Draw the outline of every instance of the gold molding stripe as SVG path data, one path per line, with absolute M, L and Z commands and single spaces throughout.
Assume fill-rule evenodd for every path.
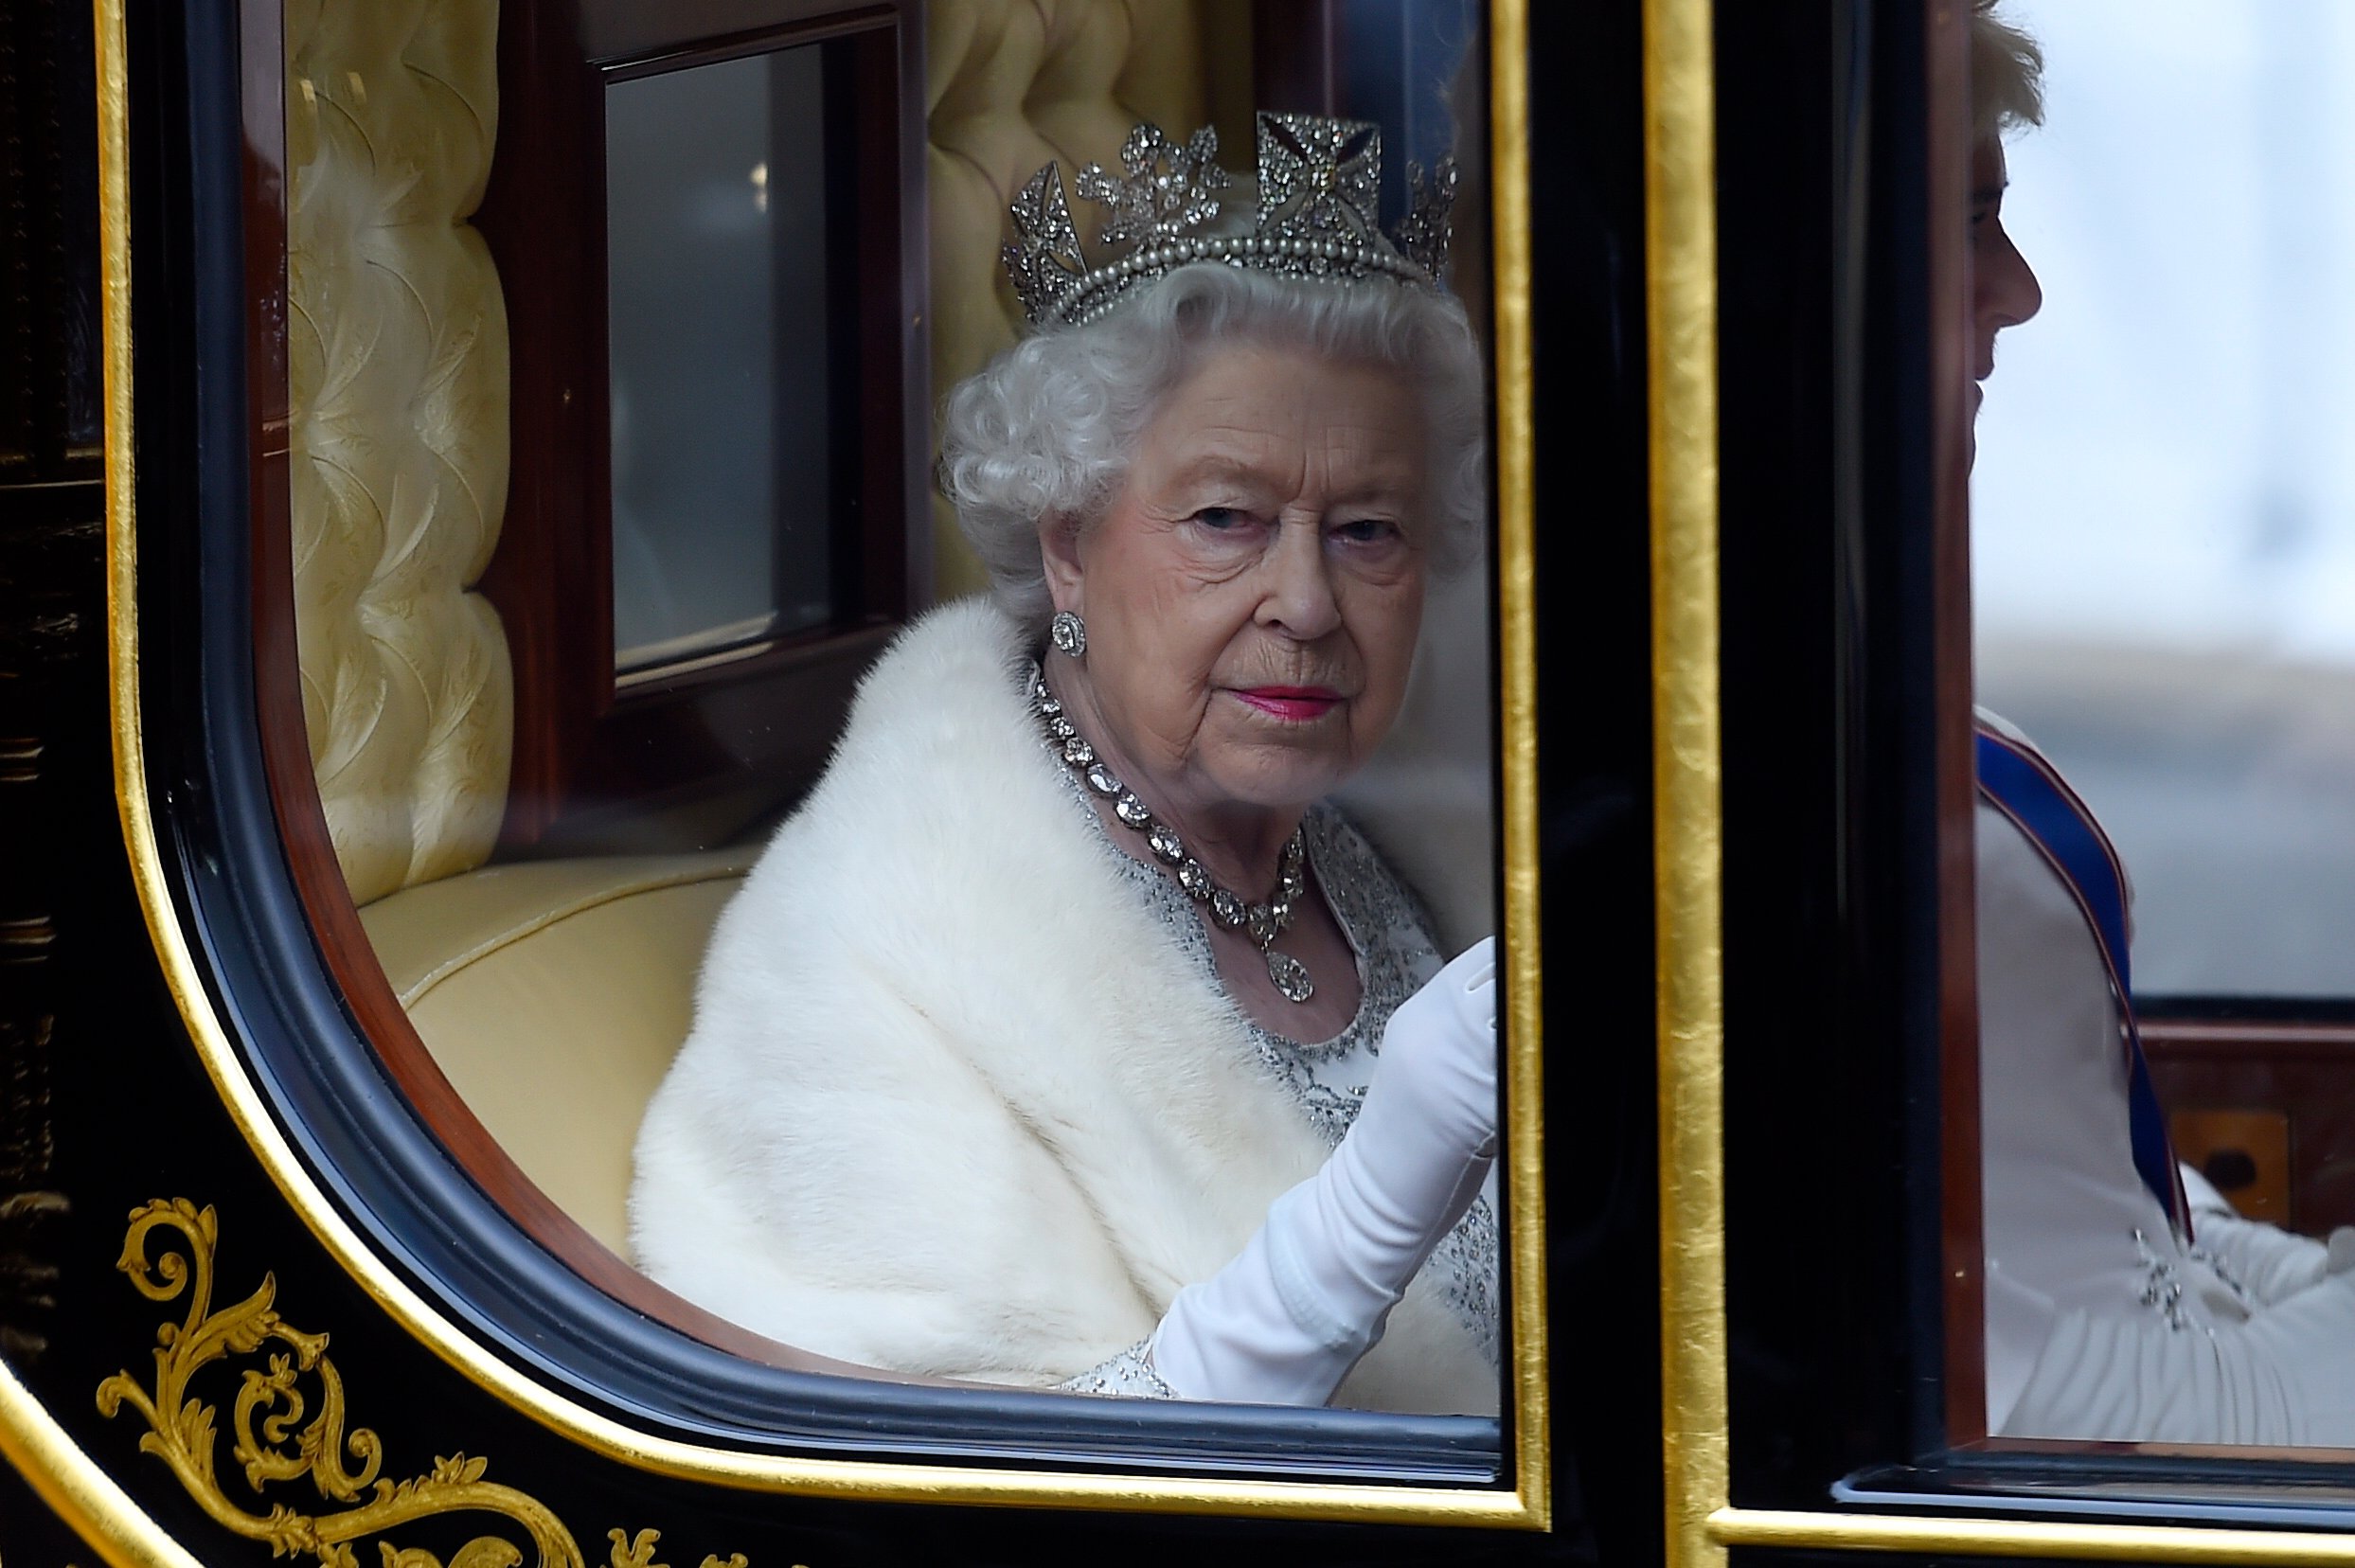
M 2146 1525 L 1737 1509 L 1725 1506 L 1707 1517 L 1708 1535 L 1724 1546 L 1836 1549 L 1885 1553 L 2035 1558 L 2090 1561 L 2139 1561 L 2186 1565 L 2355 1564 L 2355 1535 L 2174 1525 Z
M 1543 1303 L 1542 1278 L 1525 1259 L 1542 1256 L 1541 1214 L 1525 1204 L 1514 1223 L 1516 1335 L 1511 1363 L 1518 1398 L 1536 1384 L 1535 1420 L 1521 1428 L 1515 1489 L 1054 1472 L 741 1452 L 646 1434 L 561 1394 L 489 1353 L 383 1261 L 306 1169 L 245 1069 L 206 991 L 205 974 L 171 905 L 143 769 L 134 500 L 124 22 L 128 0 L 93 0 L 98 24 L 101 155 L 102 319 L 106 372 L 109 652 L 116 795 L 129 861 L 160 968 L 217 1094 L 273 1181 L 330 1255 L 405 1332 L 472 1382 L 576 1445 L 641 1470 L 692 1482 L 843 1499 L 1548 1529 L 1543 1342 L 1525 1344 L 1527 1302 Z M 85 1461 L 36 1404 L 14 1407 L 28 1428 L 9 1434 L 71 1473 Z M 1508 248 L 1522 271 L 1506 280 L 1526 290 L 1525 117 L 1498 139 L 1519 162 L 1522 233 Z M 1526 430 L 1529 383 L 1525 331 L 1514 379 L 1500 382 L 1500 422 Z M 1499 50 L 1498 100 L 1525 106 L 1522 54 Z M 1507 883 L 1534 898 L 1535 837 L 1525 830 L 1511 840 L 1525 861 L 1507 864 Z M 1535 1083 L 1535 1031 L 1516 1028 L 1508 1083 Z M 186 1557 L 141 1516 L 145 1554 L 122 1561 L 185 1564 Z M 1497 36 L 1525 40 L 1525 0 L 1493 0 Z M 1536 1144 L 1525 1141 L 1514 1159 L 1514 1195 L 1539 1195 Z M 1504 543 L 1499 567 L 1508 580 L 1526 578 L 1525 469 L 1518 565 Z M 77 1527 L 104 1538 L 116 1519 L 61 1506 Z M 1529 719 L 1529 670 L 1513 686 Z M 1504 758 L 1508 793 L 1516 788 L 1514 754 Z M 67 1493 L 36 1481 L 54 1506 Z M 1514 1022 L 1535 1009 L 1514 996 Z M 1507 310 L 1525 316 L 1525 298 Z
M 1492 316 L 1496 386 L 1498 639 L 1506 971 L 1508 977 L 1505 1099 L 1513 1393 L 1513 1461 L 1522 1499 L 1541 1528 L 1551 1519 L 1548 1323 L 1543 1253 L 1543 964 L 1540 891 L 1534 563 L 1535 492 L 1533 273 L 1529 169 L 1527 0 L 1494 0 L 1490 12 L 1490 187 L 1493 270 Z
M 97 1462 L 79 1447 L 9 1365 L 0 1363 L 0 1454 L 53 1512 L 95 1549 L 110 1568 L 203 1568 L 199 1561 L 150 1518 Z M 126 73 L 120 0 L 99 0 L 96 7 L 95 71 L 100 231 L 100 306 L 104 328 L 101 348 L 107 526 L 111 538 L 116 532 L 118 513 L 127 513 L 134 463 L 129 436 L 130 371 Z M 110 554 L 108 592 L 110 606 L 118 591 Z
M 1728 1498 L 1722 1177 L 1722 826 L 1717 569 L 1719 502 L 1717 280 L 1710 0 L 1644 0 L 1643 56 L 1653 642 L 1654 781 L 1663 1432 L 1668 1568 L 1717 1568 L 1725 1559 L 1706 1522 Z
M 0 1458 L 27 1482 L 38 1497 L 90 1545 L 111 1568 L 206 1568 L 151 1519 L 96 1461 L 79 1448 L 5 1363 L 0 1363 Z

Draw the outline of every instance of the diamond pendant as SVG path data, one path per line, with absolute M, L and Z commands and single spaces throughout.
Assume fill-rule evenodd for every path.
M 1270 977 L 1281 994 L 1289 1001 L 1295 1004 L 1305 1003 L 1314 995 L 1314 987 L 1305 968 L 1299 961 L 1270 947 L 1264 953 Z

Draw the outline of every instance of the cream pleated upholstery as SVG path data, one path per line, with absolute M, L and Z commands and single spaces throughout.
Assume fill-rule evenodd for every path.
M 1209 121 L 1204 52 L 1220 48 L 1218 29 L 1204 26 L 1220 9 L 1192 0 L 933 0 L 927 9 L 927 82 L 933 385 L 940 397 L 1013 342 L 1023 316 L 998 257 L 1012 195 L 1040 167 L 1060 159 L 1068 172 L 1091 161 L 1116 168 L 1119 148 L 1133 125 L 1148 119 L 1179 136 Z M 941 598 L 983 589 L 987 579 L 966 545 L 946 503 L 936 497 L 935 577 Z M 1247 145 L 1222 149 L 1223 161 L 1247 168 L 1253 153 Z M 1075 202 L 1074 214 L 1092 243 L 1095 209 Z
M 508 469 L 507 324 L 498 276 L 481 238 L 468 223 L 488 178 L 496 117 L 496 0 L 288 0 L 289 324 L 294 568 L 304 719 L 330 833 L 355 902 L 480 864 L 496 840 L 508 782 L 514 704 L 508 650 L 494 611 L 472 586 L 491 560 L 503 514 Z

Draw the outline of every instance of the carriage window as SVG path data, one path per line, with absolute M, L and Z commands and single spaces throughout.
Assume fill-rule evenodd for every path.
M 827 235 L 825 102 L 820 45 L 614 81 L 606 91 L 609 397 L 615 664 L 624 672 L 826 624 L 833 615 L 828 540 L 837 503 L 828 468 L 832 419 L 828 347 Z
M 2355 1221 L 2355 641 L 2354 310 L 2343 283 L 2355 264 L 2355 109 L 2338 84 L 2355 52 L 2355 12 L 2323 0 L 2221 9 L 2131 0 L 2072 0 L 2003 9 L 2043 45 L 2044 121 L 1973 160 L 1973 347 L 1985 383 L 1971 499 L 1978 737 L 1977 900 L 1987 1428 L 1994 1436 L 2328 1450 L 2355 1449 L 2355 1296 L 2331 1234 Z
M 1109 1395 L 1165 1393 L 1153 1462 L 1285 1438 L 1308 1469 L 1396 1449 L 1393 1475 L 1511 1486 L 1511 1381 L 1529 1364 L 1498 1285 L 1510 1227 L 1492 1019 L 1525 977 L 1499 975 L 1487 427 L 1486 48 L 1475 1 L 1086 10 L 1118 72 L 1085 80 L 918 6 L 732 0 L 671 9 L 587 0 L 566 20 L 485 3 L 415 103 L 361 89 L 340 13 L 290 42 L 289 315 L 342 351 L 347 291 L 385 285 L 335 216 L 398 199 L 417 224 L 415 360 L 367 362 L 391 390 L 353 415 L 303 340 L 290 356 L 292 519 L 262 545 L 294 580 L 263 672 L 281 734 L 272 771 L 298 879 L 349 1007 L 423 1125 L 507 1218 L 671 1356 L 724 1363 L 731 1420 L 866 1410 L 946 1381 L 993 1411 L 1020 1388 L 1026 1417 L 1086 1450 Z M 1387 1280 L 1362 1362 L 1319 1341 L 1302 1391 L 1240 1381 L 1211 1318 L 1186 1339 L 1134 1280 L 1207 1280 L 1254 1258 L 1255 1215 L 1326 1172 L 1380 1060 L 1454 1087 L 1452 1123 L 1418 1144 L 1428 1236 L 1370 1259 L 1371 1221 L 1329 1241 L 1322 1290 Z M 1018 342 L 1154 280 L 1187 245 L 1196 259 L 1257 256 L 1263 289 L 1355 292 L 1362 341 L 1418 346 L 1383 364 L 1300 342 L 1287 314 L 1211 346 L 1070 347 L 1043 392 L 1023 363 L 943 414 Z M 1248 549 L 1281 557 L 1299 501 L 1326 518 L 1311 563 L 1334 580 L 1333 623 L 1287 654 L 1234 588 Z M 1124 724 L 1216 675 L 1198 775 Z M 447 424 L 361 426 L 433 363 L 455 387 Z M 1093 557 L 1131 490 L 1185 519 Z M 346 474 L 383 455 L 398 526 L 379 532 Z M 444 151 L 417 193 L 373 148 L 405 138 Z M 1427 987 L 1429 1045 L 1419 1058 L 1387 1021 Z M 1046 612 L 1067 568 L 1094 583 L 1067 630 Z M 1133 431 L 1132 379 L 1184 362 Z M 1437 1119 L 1438 1091 L 1411 1078 L 1389 1099 Z M 1026 193 L 1052 163 L 1068 204 Z M 1335 429 L 1380 438 L 1307 457 Z M 1099 453 L 1133 454 L 1108 499 Z

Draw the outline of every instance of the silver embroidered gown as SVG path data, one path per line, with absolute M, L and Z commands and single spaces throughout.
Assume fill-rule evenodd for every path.
M 1443 965 L 1420 904 L 1338 809 L 1319 803 L 1303 819 L 1306 857 L 1313 878 L 1356 957 L 1362 994 L 1355 1015 L 1339 1035 L 1316 1044 L 1291 1041 L 1244 1020 L 1262 1060 L 1329 1148 L 1337 1148 L 1361 1107 L 1390 1015 Z M 1492 1177 L 1458 1224 L 1440 1241 L 1424 1270 L 1469 1329 L 1493 1368 L 1499 1354 L 1498 1238 Z M 1170 937 L 1222 991 L 1210 939 L 1197 906 L 1170 876 L 1120 849 L 1077 781 L 1066 775 L 1075 802 L 1145 904 L 1155 913 Z M 1146 1362 L 1144 1341 L 1061 1386 L 1079 1393 L 1166 1398 L 1173 1396 Z

